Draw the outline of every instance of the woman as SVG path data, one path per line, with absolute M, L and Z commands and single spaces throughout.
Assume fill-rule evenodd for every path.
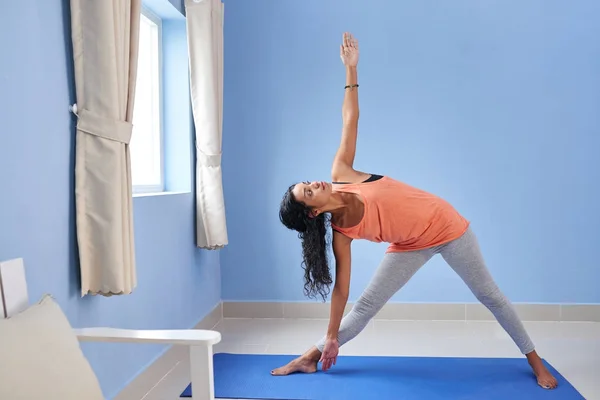
M 356 336 L 398 290 L 434 255 L 440 254 L 465 282 L 474 294 L 491 312 L 527 358 L 541 387 L 556 388 L 557 381 L 544 366 L 512 305 L 503 295 L 489 274 L 468 221 L 443 199 L 389 178 L 353 170 L 359 113 L 358 100 L 357 67 L 359 52 L 357 41 L 346 32 L 340 49 L 340 56 L 346 68 L 346 85 L 342 111 L 343 125 L 341 144 L 335 156 L 332 169 L 332 184 L 324 182 L 298 183 L 288 189 L 281 204 L 280 219 L 286 227 L 298 231 L 302 242 L 305 277 L 305 293 L 312 298 L 319 293 L 324 300 L 332 280 L 327 260 L 326 222 L 330 222 L 333 230 L 332 246 L 335 259 L 336 277 L 331 300 L 330 319 L 327 334 L 314 346 L 301 356 L 286 365 L 272 371 L 272 375 L 286 375 L 293 372 L 315 372 L 320 361 L 324 372 L 335 364 L 339 347 Z M 342 319 L 349 293 L 351 262 L 351 243 L 355 238 L 390 243 L 382 262 L 368 286 L 350 312 Z

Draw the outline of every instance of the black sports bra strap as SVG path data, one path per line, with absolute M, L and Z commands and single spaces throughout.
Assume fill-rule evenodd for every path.
M 364 183 L 376 181 L 384 177 L 382 175 L 372 174 L 371 174 L 369 178 L 362 182 L 360 183 Z M 352 184 L 349 182 L 331 182 L 334 184 Z

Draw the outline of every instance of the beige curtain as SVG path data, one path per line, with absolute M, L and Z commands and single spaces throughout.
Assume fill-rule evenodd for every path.
M 191 97 L 196 138 L 196 202 L 197 220 L 196 239 L 198 247 L 206 249 L 218 249 L 228 244 L 221 166 L 222 142 L 223 72 L 223 28 L 224 6 L 220 0 L 185 0 L 190 77 Z
M 136 274 L 134 249 L 132 187 L 129 141 L 131 137 L 138 50 L 138 43 L 141 0 L 71 0 L 71 17 L 77 101 L 76 162 L 75 172 L 76 218 L 81 275 L 81 295 L 91 294 L 110 295 L 131 293 L 136 285 Z

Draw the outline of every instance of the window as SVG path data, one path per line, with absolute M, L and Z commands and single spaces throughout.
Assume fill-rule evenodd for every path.
M 133 188 L 133 193 L 143 193 L 162 192 L 164 188 L 164 162 L 162 116 L 162 87 L 161 70 L 162 48 L 161 44 L 162 28 L 160 18 L 143 8 L 140 22 L 139 41 L 139 54 L 133 120 L 133 130 L 130 145 Z

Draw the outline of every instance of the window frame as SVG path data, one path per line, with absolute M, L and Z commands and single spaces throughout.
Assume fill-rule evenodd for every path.
M 165 153 L 164 116 L 164 108 L 163 104 L 164 100 L 163 69 L 163 51 L 162 28 L 162 20 L 158 15 L 142 5 L 141 10 L 141 15 L 145 17 L 156 25 L 158 41 L 157 45 L 158 71 L 158 112 L 159 160 L 159 167 L 160 183 L 153 185 L 137 185 L 133 184 L 133 175 L 132 178 L 132 191 L 134 195 L 160 193 L 165 192 Z

